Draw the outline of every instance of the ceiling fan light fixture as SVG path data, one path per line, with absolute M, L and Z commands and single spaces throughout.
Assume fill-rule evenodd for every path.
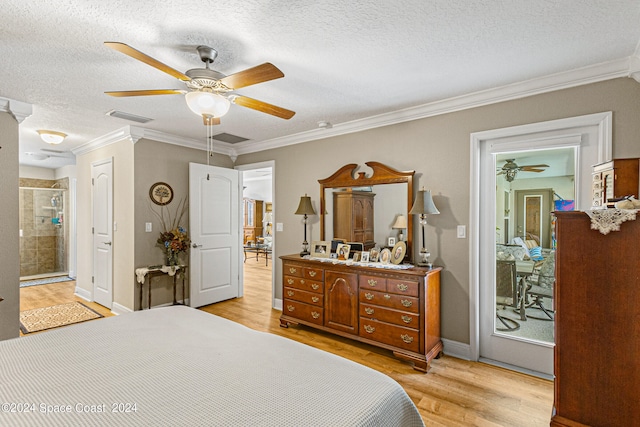
M 65 133 L 49 130 L 37 130 L 40 136 L 43 141 L 49 144 L 56 145 L 61 143 L 65 139 L 67 135 Z
M 224 116 L 228 111 L 230 107 L 230 103 L 228 99 L 218 94 L 207 91 L 192 91 L 185 95 L 186 102 L 191 111 L 200 116 L 210 116 L 218 118 Z

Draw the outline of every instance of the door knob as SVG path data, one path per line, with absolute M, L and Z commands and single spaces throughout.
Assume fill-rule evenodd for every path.
M 195 243 L 193 243 L 192 247 L 195 248 L 201 247 L 204 245 L 198 245 Z
M 108 242 L 103 242 L 103 244 L 111 246 L 112 244 L 112 242 L 110 241 Z

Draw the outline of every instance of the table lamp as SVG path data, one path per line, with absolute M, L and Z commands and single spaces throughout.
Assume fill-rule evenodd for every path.
M 400 230 L 398 236 L 398 241 L 404 241 L 404 237 L 403 230 L 407 228 L 407 223 L 406 219 L 404 215 L 398 215 L 395 222 L 392 226 L 392 229 L 398 229 Z
M 419 258 L 416 265 L 421 266 L 426 266 L 431 268 L 432 264 L 429 260 L 430 254 L 426 249 L 424 228 L 427 223 L 427 214 L 440 214 L 433 201 L 430 190 L 425 190 L 424 186 L 417 194 L 413 205 L 409 213 L 419 215 L 422 234 L 422 246 L 419 253 Z
M 303 257 L 306 255 L 310 255 L 309 248 L 309 244 L 307 240 L 307 221 L 308 215 L 315 215 L 316 213 L 313 207 L 311 202 L 311 198 L 306 194 L 300 198 L 299 205 L 295 213 L 297 215 L 304 215 L 303 221 L 304 227 L 304 240 L 302 244 L 302 251 L 300 252 L 300 256 Z

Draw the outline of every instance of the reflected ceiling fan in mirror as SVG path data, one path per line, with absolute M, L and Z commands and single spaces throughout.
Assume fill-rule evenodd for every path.
M 502 167 L 498 172 L 497 175 L 505 175 L 505 180 L 509 182 L 513 181 L 519 171 L 526 172 L 534 172 L 539 173 L 544 171 L 550 165 L 544 164 L 528 165 L 520 166 L 515 163 L 515 159 L 507 159 Z
M 288 120 L 294 116 L 296 112 L 261 101 L 232 93 L 236 90 L 256 84 L 284 77 L 283 73 L 271 63 L 267 63 L 227 76 L 217 71 L 210 69 L 209 64 L 213 63 L 218 54 L 215 49 L 205 46 L 198 46 L 197 50 L 201 60 L 205 63 L 205 68 L 195 68 L 182 73 L 124 43 L 116 42 L 105 42 L 106 46 L 147 64 L 184 82 L 187 90 L 173 89 L 139 90 L 125 91 L 109 91 L 105 93 L 111 96 L 120 97 L 185 94 L 186 103 L 192 111 L 202 117 L 205 125 L 220 124 L 220 118 L 228 112 L 231 103 Z

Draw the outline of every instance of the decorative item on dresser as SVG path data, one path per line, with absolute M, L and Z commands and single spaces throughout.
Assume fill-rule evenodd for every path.
M 555 306 L 554 395 L 554 413 L 550 426 L 640 426 L 638 399 L 640 395 L 640 370 L 637 365 L 640 352 L 640 261 L 637 245 L 640 241 L 640 220 L 623 221 L 618 231 L 604 232 L 591 229 L 592 222 L 585 212 L 555 212 L 557 241 L 556 260 Z
M 304 233 L 304 239 L 302 245 L 302 251 L 300 252 L 300 256 L 310 255 L 309 249 L 309 245 L 307 239 L 307 225 L 308 215 L 315 215 L 316 213 L 311 203 L 311 199 L 306 193 L 304 197 L 303 195 L 300 200 L 299 205 L 295 213 L 297 215 L 303 215 Z
M 244 232 L 244 245 L 249 241 L 256 242 L 257 237 L 261 236 L 263 232 L 263 200 L 255 200 L 248 198 L 243 198 L 244 220 L 243 230 Z
M 613 207 L 613 202 L 626 196 L 633 196 L 640 198 L 640 158 L 628 158 L 626 159 L 616 159 L 593 166 L 592 178 L 592 205 L 594 208 L 605 207 Z
M 427 214 L 431 215 L 440 213 L 436 207 L 433 201 L 430 190 L 425 190 L 424 186 L 417 194 L 414 204 L 409 213 L 419 215 L 422 235 L 422 244 L 419 255 L 419 258 L 416 265 L 431 267 L 432 263 L 429 261 L 430 253 L 426 250 L 425 233 L 424 229 L 427 223 Z
M 342 264 L 303 259 L 296 255 L 281 256 L 283 264 L 283 313 L 280 319 L 281 326 L 288 327 L 290 323 L 298 323 L 393 351 L 396 357 L 413 362 L 415 370 L 427 372 L 432 359 L 439 356 L 443 348 L 440 336 L 440 268 L 427 269 L 418 267 L 388 269 Z
M 406 217 L 403 215 L 398 215 L 393 225 L 392 224 L 392 229 L 397 229 L 399 230 L 398 237 L 398 241 L 404 241 L 404 235 L 403 230 L 407 228 L 407 224 Z

